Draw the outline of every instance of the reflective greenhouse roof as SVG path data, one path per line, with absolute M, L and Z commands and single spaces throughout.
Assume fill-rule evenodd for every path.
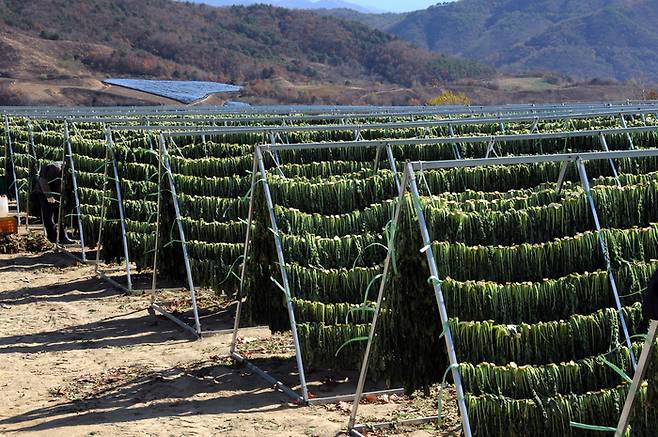
M 200 81 L 182 81 L 160 80 L 126 79 L 108 79 L 103 81 L 104 83 L 123 87 L 140 91 L 172 99 L 184 103 L 192 103 L 215 93 L 231 93 L 240 91 L 243 87 L 216 82 Z

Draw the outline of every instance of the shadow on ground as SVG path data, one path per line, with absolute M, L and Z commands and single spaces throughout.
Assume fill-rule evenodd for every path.
M 71 267 L 77 264 L 77 260 L 62 253 L 48 252 L 44 252 L 44 253 L 36 255 L 23 254 L 23 255 L 9 257 L 5 256 L 5 258 L 0 260 L 0 272 L 7 271 L 31 271 L 50 267 L 59 268 L 64 268 Z
M 28 286 L 13 290 L 0 293 L 0 304 L 11 305 L 20 305 L 32 303 L 39 301 L 46 302 L 71 302 L 86 299 L 90 299 L 106 297 L 119 294 L 110 284 L 96 277 L 89 277 L 83 279 L 62 283 L 53 284 L 52 286 L 43 286 L 41 285 L 32 287 Z
M 83 398 L 33 410 L 16 416 L 0 420 L 0 425 L 14 431 L 45 431 L 67 426 L 94 425 L 109 423 L 131 422 L 137 420 L 162 417 L 180 417 L 203 414 L 237 414 L 258 411 L 272 411 L 290 408 L 282 394 L 264 388 L 261 380 L 253 375 L 245 374 L 239 368 L 212 362 L 203 362 L 187 368 L 175 367 L 162 371 L 147 373 L 122 382 L 99 388 L 96 392 Z
M 0 304 L 9 305 L 19 305 L 33 303 L 38 301 L 49 302 L 72 302 L 82 299 L 104 298 L 113 295 L 119 295 L 125 292 L 97 276 L 50 286 L 25 287 L 0 293 Z M 46 252 L 36 255 L 25 254 L 0 260 L 0 275 L 4 272 L 34 272 L 49 268 L 69 268 L 80 264 L 81 251 L 77 250 L 68 253 Z M 226 330 L 233 328 L 233 317 L 235 313 L 235 305 L 228 305 L 214 298 L 202 299 L 203 294 L 197 289 L 197 295 L 200 320 L 204 331 Z M 158 278 L 158 287 L 165 290 L 179 289 L 176 293 L 158 294 L 158 300 L 174 301 L 180 304 L 178 308 L 170 310 L 190 326 L 194 326 L 194 322 L 189 291 L 181 290 L 181 284 L 168 278 Z M 133 271 L 130 276 L 135 295 L 151 293 L 151 273 Z M 109 269 L 108 275 L 120 285 L 127 286 L 128 281 L 123 265 L 102 266 L 100 270 Z M 86 255 L 90 259 L 95 258 L 95 252 L 89 250 Z M 212 293 L 207 291 L 206 297 Z
M 125 317 L 137 313 L 133 312 L 116 317 L 61 329 L 30 334 L 8 336 L 0 338 L 0 355 L 11 353 L 42 353 L 89 349 L 94 348 L 132 346 L 142 344 L 156 344 L 172 340 L 189 341 L 190 337 L 180 330 L 174 324 L 149 315 L 144 307 L 136 312 L 143 312 L 144 316 L 134 317 Z
M 96 386 L 87 393 L 79 393 L 77 399 L 59 403 L 0 420 L 0 427 L 7 431 L 28 432 L 54 430 L 62 427 L 134 422 L 140 420 L 167 417 L 183 417 L 195 415 L 236 415 L 256 412 L 269 412 L 299 407 L 282 393 L 275 391 L 259 377 L 243 366 L 231 364 L 227 357 L 214 357 L 210 360 L 184 366 L 180 365 L 161 371 L 143 371 L 138 375 L 121 380 L 111 379 L 109 384 Z M 308 373 L 309 388 L 316 397 L 354 393 L 357 373 L 351 371 L 348 378 L 344 373 L 339 376 L 328 371 Z M 252 358 L 251 363 L 260 367 L 298 391 L 299 376 L 294 358 L 268 358 Z M 372 386 L 366 389 L 373 390 L 384 388 Z M 88 385 L 89 379 L 85 377 L 81 380 Z

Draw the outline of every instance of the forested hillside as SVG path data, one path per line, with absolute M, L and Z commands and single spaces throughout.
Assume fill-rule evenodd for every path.
M 350 18 L 379 29 L 388 31 L 413 44 L 437 52 L 466 57 L 495 65 L 504 71 L 516 74 L 535 71 L 551 71 L 569 75 L 576 79 L 611 78 L 622 80 L 634 79 L 658 81 L 658 0 L 459 0 L 404 15 L 378 15 L 351 13 Z M 348 17 L 343 11 L 334 11 L 337 16 Z
M 280 76 L 288 80 L 312 80 L 335 81 L 366 79 L 403 85 L 424 84 L 466 77 L 477 77 L 493 73 L 491 68 L 478 63 L 430 53 L 424 49 L 414 48 L 392 36 L 357 23 L 316 15 L 311 12 L 263 6 L 221 8 L 162 0 L 44 0 L 38 1 L 0 0 L 0 47 L 4 55 L 0 61 L 0 76 L 12 76 L 16 65 L 31 57 L 43 58 L 55 52 L 59 61 L 48 71 L 38 74 L 74 75 L 80 72 L 165 78 L 207 79 L 238 83 L 251 80 Z M 39 41 L 28 43 L 25 38 L 35 38 L 44 42 L 41 48 Z

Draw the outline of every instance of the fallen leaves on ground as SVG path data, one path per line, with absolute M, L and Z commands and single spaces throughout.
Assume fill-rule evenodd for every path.
M 0 253 L 5 254 L 14 254 L 23 252 L 40 253 L 50 250 L 53 246 L 46 238 L 43 234 L 31 233 L 24 235 L 17 235 L 13 234 L 7 235 L 0 235 Z

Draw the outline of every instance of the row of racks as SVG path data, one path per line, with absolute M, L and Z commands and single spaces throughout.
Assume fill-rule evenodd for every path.
M 181 120 L 161 120 L 150 116 L 146 125 L 138 125 L 134 118 L 73 117 L 69 115 L 53 119 L 63 121 L 65 142 L 62 153 L 72 175 L 76 214 L 81 216 L 75 170 L 75 160 L 71 145 L 69 127 L 79 123 L 103 123 L 106 141 L 106 157 L 105 174 L 113 173 L 121 227 L 127 279 L 127 285 L 113 284 L 134 293 L 131 280 L 129 249 L 125 227 L 126 216 L 124 211 L 113 136 L 122 132 L 147 132 L 152 150 L 157 148 L 158 176 L 158 202 L 166 195 L 171 195 L 183 256 L 194 321 L 192 326 L 166 311 L 157 301 L 157 249 L 154 255 L 151 309 L 166 316 L 197 337 L 218 333 L 202 330 L 198 312 L 195 286 L 190 265 L 184 226 L 170 160 L 170 139 L 195 137 L 205 139 L 230 134 L 261 134 L 269 140 L 254 147 L 251 185 L 245 242 L 244 259 L 248 257 L 257 184 L 261 183 L 270 221 L 295 349 L 301 389 L 300 395 L 235 352 L 240 323 L 246 262 L 242 262 L 240 290 L 230 353 L 235 360 L 242 363 L 300 403 L 330 402 L 347 398 L 355 400 L 349 422 L 350 433 L 360 436 L 365 427 L 356 423 L 358 400 L 363 397 L 370 353 L 385 292 L 386 276 L 389 272 L 391 250 L 387 255 L 373 319 L 356 393 L 346 397 L 311 399 L 306 386 L 303 358 L 300 350 L 285 257 L 279 235 L 276 215 L 263 156 L 265 152 L 274 157 L 287 150 L 370 148 L 377 150 L 376 164 L 384 157 L 393 175 L 399 195 L 395 217 L 397 223 L 404 195 L 410 193 L 414 203 L 431 276 L 443 328 L 447 325 L 448 315 L 441 289 L 438 270 L 431 251 L 431 242 L 419 203 L 418 174 L 431 169 L 558 162 L 562 163 L 558 186 L 560 190 L 569 164 L 575 165 L 599 233 L 598 213 L 591 195 L 584 161 L 609 161 L 613 175 L 618 176 L 614 160 L 658 156 L 658 150 L 634 149 L 633 135 L 656 131 L 656 125 L 650 121 L 658 109 L 651 105 L 637 105 L 631 108 L 624 104 L 569 108 L 547 107 L 534 107 L 532 115 L 527 115 L 528 108 L 516 108 L 522 113 L 489 115 L 501 108 L 484 109 L 478 116 L 464 117 L 464 109 L 432 115 L 435 119 L 423 120 L 349 124 L 344 121 L 352 119 L 343 114 L 336 125 L 305 126 L 308 117 L 326 116 L 328 120 L 335 120 L 335 115 L 299 115 L 293 120 L 285 118 L 286 126 L 231 126 L 227 124 L 239 122 L 235 117 L 223 127 L 190 125 L 181 125 Z M 600 144 L 601 152 L 505 157 L 504 145 L 518 141 L 539 141 L 569 138 L 597 138 Z M 408 162 L 400 167 L 394 155 L 394 147 L 447 144 L 454 148 L 453 160 Z M 541 122 L 556 121 L 568 122 L 592 118 L 613 117 L 619 119 L 620 127 L 593 130 L 589 129 L 540 133 Z M 352 131 L 354 136 L 352 141 L 309 143 L 286 143 L 288 133 L 318 129 L 326 131 Z M 457 389 L 464 434 L 472 435 L 452 337 L 449 329 L 444 333 L 454 381 Z M 417 138 L 365 140 L 363 135 L 374 129 L 425 129 L 425 137 Z M 463 125 L 498 124 L 499 131 L 485 137 L 460 135 L 454 132 Z M 486 155 L 480 159 L 461 159 L 460 145 L 487 142 Z M 628 150 L 609 151 L 606 136 L 626 136 Z M 524 134 L 509 134 L 505 126 L 513 123 L 529 123 L 531 132 Z M 8 161 L 12 163 L 12 145 L 10 117 L 5 116 L 5 130 Z M 446 137 L 431 136 L 431 129 L 446 126 L 450 134 Z M 613 274 L 608 266 L 617 309 L 621 308 Z M 80 224 L 81 258 L 86 261 L 84 233 Z M 30 117 L 29 125 L 47 119 L 48 115 Z M 627 122 L 629 118 L 641 120 L 641 126 L 629 127 Z M 210 118 L 200 122 L 220 124 L 223 118 Z M 620 310 L 627 345 L 632 345 Z M 385 111 L 374 110 L 371 115 L 378 120 Z M 601 239 L 601 252 L 607 253 L 605 241 Z M 414 114 L 410 111 L 395 116 L 410 117 Z M 103 210 L 110 199 L 104 197 L 102 203 Z M 19 200 L 18 184 L 14 182 L 14 189 Z M 354 119 L 362 120 L 366 113 L 360 113 Z M 105 218 L 102 218 L 99 232 L 101 236 Z M 426 112 L 419 110 L 417 116 L 428 116 Z M 97 269 L 100 247 L 96 248 Z M 275 158 L 276 170 L 282 163 Z M 156 249 L 159 230 L 156 226 Z M 109 279 L 99 268 L 99 274 Z M 655 322 L 650 326 L 655 334 Z M 264 121 L 262 117 L 251 121 Z M 647 364 L 640 359 L 640 366 Z

